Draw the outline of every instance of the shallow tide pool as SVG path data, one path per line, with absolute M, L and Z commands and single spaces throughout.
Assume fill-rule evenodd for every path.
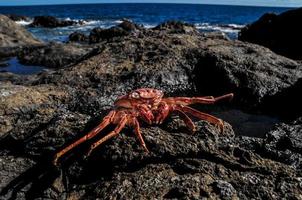
M 8 66 L 6 66 L 0 67 L 0 72 L 10 72 L 15 74 L 24 75 L 36 74 L 46 70 L 46 68 L 45 67 L 37 66 L 24 65 L 20 63 L 16 57 L 12 57 L 14 58 L 10 58 L 9 60 L 3 61 L 0 63 L 6 63 L 4 64 Z

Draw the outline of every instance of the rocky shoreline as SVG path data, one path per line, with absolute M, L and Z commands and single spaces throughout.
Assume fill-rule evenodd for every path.
M 37 40 L 7 17 L 0 15 L 0 57 L 17 56 L 21 63 L 46 66 L 52 70 L 33 75 L 22 76 L 6 72 L 0 73 L 0 178 L 0 199 L 170 199 L 302 199 L 302 158 L 301 154 L 302 142 L 301 97 L 297 94 L 301 91 L 302 69 L 301 62 L 277 54 L 264 46 L 230 39 L 218 33 L 201 33 L 193 25 L 173 21 L 164 23 L 152 29 L 146 29 L 129 21 L 108 29 L 94 28 L 89 35 L 74 33 L 68 43 L 45 43 Z M 166 96 L 192 96 L 219 95 L 230 92 L 236 93 L 233 101 L 212 106 L 198 106 L 199 110 L 226 110 L 226 115 L 221 117 L 225 122 L 224 132 L 220 133 L 218 129 L 205 121 L 196 122 L 198 129 L 192 136 L 179 118 L 172 116 L 162 126 L 149 126 L 142 123 L 142 132 L 151 153 L 145 153 L 136 140 L 130 128 L 126 128 L 121 134 L 98 149 L 88 159 L 84 156 L 90 143 L 82 145 L 61 161 L 60 167 L 54 167 L 51 162 L 55 152 L 81 136 L 96 126 L 112 107 L 114 100 L 119 96 L 140 87 L 149 87 L 163 90 Z M 240 115 L 235 116 L 227 109 L 236 109 L 256 115 L 264 114 L 276 117 L 279 122 L 262 136 L 256 137 L 246 136 L 237 130 L 233 129 L 231 121 L 244 121 Z M 251 125 L 246 127 L 256 132 L 258 128 Z M 11 30 L 17 30 L 13 36 L 9 34 Z

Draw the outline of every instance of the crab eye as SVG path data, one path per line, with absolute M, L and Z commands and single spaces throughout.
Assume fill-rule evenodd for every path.
M 137 92 L 133 92 L 131 95 L 132 98 L 136 98 L 136 99 L 140 98 L 140 96 Z

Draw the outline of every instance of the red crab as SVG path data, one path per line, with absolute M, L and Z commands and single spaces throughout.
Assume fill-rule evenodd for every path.
M 213 104 L 218 101 L 224 99 L 233 99 L 233 93 L 231 93 L 217 97 L 210 96 L 200 97 L 173 97 L 163 98 L 164 93 L 160 90 L 149 88 L 142 88 L 133 91 L 125 95 L 118 98 L 114 103 L 115 107 L 103 120 L 100 124 L 87 134 L 82 137 L 57 153 L 55 154 L 54 163 L 56 165 L 59 158 L 75 147 L 84 142 L 93 138 L 109 124 L 116 124 L 116 128 L 110 133 L 99 140 L 92 144 L 89 150 L 88 155 L 97 147 L 114 136 L 118 135 L 123 128 L 127 125 L 134 128 L 134 132 L 143 148 L 149 153 L 141 133 L 138 118 L 149 124 L 161 124 L 171 112 L 177 113 L 185 123 L 188 128 L 193 132 L 195 131 L 195 126 L 194 124 L 187 114 L 202 120 L 205 120 L 211 123 L 219 126 L 223 132 L 223 121 L 220 119 L 205 113 L 203 113 L 188 106 L 188 105 L 197 103 L 204 104 Z

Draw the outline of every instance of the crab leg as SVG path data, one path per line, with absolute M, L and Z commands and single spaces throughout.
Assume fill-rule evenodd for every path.
M 225 95 L 217 97 L 210 96 L 202 97 L 172 97 L 163 99 L 163 101 L 168 102 L 166 103 L 171 104 L 188 105 L 197 103 L 206 104 L 214 104 L 214 103 L 223 99 L 232 99 L 233 97 L 233 93 L 230 93 Z
M 132 126 L 134 127 L 134 131 L 139 140 L 139 141 L 141 145 L 145 150 L 148 154 L 149 151 L 145 143 L 140 130 L 140 126 L 138 120 L 135 118 L 133 118 Z
M 215 97 L 215 102 L 218 101 L 222 100 L 223 99 L 227 99 L 232 100 L 234 96 L 234 94 L 232 93 L 228 93 L 230 94 L 226 94 L 218 97 Z
M 221 130 L 222 133 L 223 131 L 224 125 L 222 120 L 213 116 L 199 111 L 187 106 L 177 106 L 177 108 L 178 108 L 182 111 L 202 120 L 203 120 L 207 121 L 211 123 L 219 126 Z
M 102 138 L 96 142 L 92 144 L 87 154 L 88 157 L 94 149 L 106 141 L 115 136 L 119 134 L 120 132 L 125 126 L 127 124 L 128 118 L 126 114 L 124 114 L 121 118 L 120 122 L 119 122 L 114 130 L 107 135 Z
M 58 159 L 68 152 L 72 149 L 79 145 L 80 144 L 92 138 L 96 135 L 107 126 L 111 123 L 116 113 L 116 111 L 111 111 L 108 115 L 104 117 L 103 121 L 96 127 L 86 135 L 85 135 L 79 139 L 68 146 L 61 150 L 57 153 L 56 152 L 55 157 L 53 161 L 54 165 L 58 165 L 57 164 Z
M 175 108 L 174 112 L 175 110 L 176 112 L 185 123 L 188 128 L 189 128 L 192 133 L 194 133 L 196 130 L 196 128 L 193 122 L 192 121 L 181 109 Z

